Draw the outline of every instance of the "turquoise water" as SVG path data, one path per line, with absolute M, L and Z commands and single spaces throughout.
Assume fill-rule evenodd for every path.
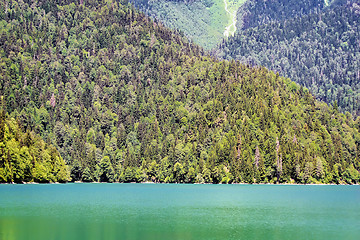
M 222 239 L 360 239 L 360 186 L 297 186 L 275 185 L 175 185 L 153 184 L 51 184 L 49 185 L 0 185 L 0 240 L 7 240 L 43 240 L 120 239 L 195 239 L 199 240 Z

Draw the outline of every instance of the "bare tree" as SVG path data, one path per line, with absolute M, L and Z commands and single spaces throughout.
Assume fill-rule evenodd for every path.
M 276 157 L 277 161 L 276 162 L 277 181 L 279 184 L 279 180 L 282 173 L 282 156 L 283 155 L 279 154 L 280 148 L 280 144 L 278 138 L 276 138 Z
M 55 97 L 53 92 L 52 95 L 50 99 L 50 105 L 54 108 L 56 104 L 56 102 Z
M 259 166 L 258 167 L 259 163 L 260 157 L 259 147 L 257 145 L 255 152 L 254 164 L 256 168 L 257 170 Z

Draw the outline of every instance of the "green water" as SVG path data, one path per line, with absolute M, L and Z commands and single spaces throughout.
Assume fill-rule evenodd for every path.
M 72 184 L 58 185 L 0 185 L 0 240 L 20 239 L 48 240 L 57 239 L 71 240 L 92 239 L 194 239 L 200 240 L 221 239 L 360 239 L 360 186 L 298 186 L 254 185 L 177 185 L 143 184 Z

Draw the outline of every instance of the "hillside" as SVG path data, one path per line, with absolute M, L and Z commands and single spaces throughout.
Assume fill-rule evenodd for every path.
M 284 21 L 273 22 L 254 28 L 250 28 L 242 32 L 220 45 L 215 54 L 225 59 L 237 59 L 245 63 L 264 66 L 292 79 L 301 85 L 307 87 L 317 98 L 330 104 L 336 102 L 342 112 L 348 111 L 355 116 L 360 114 L 360 90 L 359 86 L 360 76 L 360 46 L 359 42 L 360 36 L 360 3 L 359 1 L 341 5 L 335 6 L 321 13 L 313 14 Z
M 186 37 L 208 50 L 212 49 L 224 39 L 234 35 L 235 31 L 241 31 L 245 29 L 280 20 L 284 20 L 320 11 L 326 7 L 332 5 L 335 1 L 313 0 L 300 1 L 290 0 L 271 0 L 267 1 L 259 0 L 192 0 L 188 1 L 180 0 L 160 0 L 156 1 L 142 0 L 130 0 L 135 6 L 152 18 L 162 22 L 164 25 L 173 29 L 177 29 L 184 33 Z M 343 2 L 346 0 L 336 0 L 336 3 Z
M 185 1 L 163 0 L 156 1 L 142 0 L 130 0 L 133 4 L 152 18 L 163 22 L 165 26 L 182 31 L 185 35 L 195 43 L 200 45 L 208 50 L 214 47 L 221 42 L 223 38 L 234 34 L 236 27 L 236 15 L 237 9 L 247 0 L 197 0 Z
M 96 1 L 28 1 L 19 2 L 7 1 L 0 2 L 0 78 L 0 95 L 4 96 L 9 117 L 16 118 L 22 132 L 34 132 L 42 136 L 45 142 L 53 144 L 71 169 L 72 181 L 130 182 L 152 181 L 156 182 L 217 183 L 246 182 L 359 183 L 360 117 L 355 122 L 350 114 L 340 114 L 336 106 L 331 107 L 316 100 L 307 90 L 291 81 L 261 67 L 251 67 L 235 61 L 220 61 L 204 54 L 202 48 L 189 42 L 178 34 L 149 19 L 126 2 L 109 0 L 102 4 Z
M 275 21 L 281 21 L 298 17 L 321 11 L 325 7 L 329 5 L 333 1 L 315 0 L 269 0 L 266 1 L 262 0 L 247 0 L 239 9 L 237 13 L 238 23 L 238 28 L 242 30 L 249 28 L 256 27 L 264 24 L 268 24 Z

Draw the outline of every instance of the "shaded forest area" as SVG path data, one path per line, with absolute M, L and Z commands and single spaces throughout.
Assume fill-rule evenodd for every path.
M 352 115 L 340 113 L 336 105 L 331 107 L 314 99 L 308 90 L 262 67 L 251 67 L 236 61 L 219 61 L 205 54 L 201 47 L 190 43 L 176 32 L 172 31 L 153 21 L 124 1 L 19 1 L 6 1 L 0 2 L 0 93 L 4 98 L 4 111 L 9 122 L 16 122 L 19 134 L 40 134 L 47 146 L 54 145 L 70 169 L 72 181 L 131 182 L 151 181 L 156 182 L 199 183 L 280 182 L 313 183 L 359 183 L 360 117 L 354 121 Z M 0 166 L 3 170 L 6 162 L 17 162 L 16 158 L 10 154 L 8 158 L 0 158 Z M 6 141 L 1 145 L 5 152 L 11 147 Z
M 358 116 L 360 112 L 360 36 L 360 1 L 351 1 L 342 5 L 334 3 L 332 7 L 321 12 L 282 21 L 276 21 L 240 32 L 232 38 L 222 43 L 217 50 L 214 50 L 214 54 L 225 59 L 237 59 L 244 63 L 264 66 L 283 75 L 308 88 L 317 98 L 330 104 L 336 104 L 342 112 L 348 111 L 354 116 Z
M 274 22 L 277 21 L 281 21 L 291 19 L 295 17 L 299 17 L 313 13 L 321 11 L 326 6 L 324 0 L 303 0 L 299 1 L 293 0 L 247 0 L 244 5 L 240 7 L 237 13 L 239 21 L 239 25 L 238 28 L 243 30 Z M 343 1 L 345 0 L 338 0 Z

